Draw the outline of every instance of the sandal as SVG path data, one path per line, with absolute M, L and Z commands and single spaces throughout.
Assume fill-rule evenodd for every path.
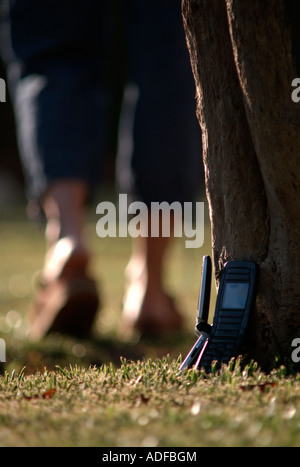
M 38 340 L 48 334 L 55 332 L 71 335 L 78 338 L 84 338 L 89 336 L 99 305 L 99 298 L 95 282 L 90 278 L 83 276 L 84 277 L 63 278 L 59 278 L 51 282 L 42 285 L 33 304 L 28 317 L 29 322 L 30 336 L 33 340 Z

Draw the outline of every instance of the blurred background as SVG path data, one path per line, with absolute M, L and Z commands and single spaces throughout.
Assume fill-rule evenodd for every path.
M 126 54 L 124 44 L 124 23 L 122 16 L 121 0 L 112 0 L 109 2 L 110 10 L 110 27 L 114 29 L 111 36 L 114 40 L 109 42 L 111 61 L 109 65 L 109 69 L 106 86 L 110 93 L 110 102 L 111 102 L 109 119 L 110 123 L 110 130 L 108 150 L 106 156 L 106 170 L 104 178 L 104 183 L 108 185 L 114 185 L 114 165 L 117 146 L 117 136 L 120 108 L 122 100 L 124 85 L 126 78 Z M 0 205 L 3 211 L 9 202 L 24 200 L 23 187 L 24 180 L 18 152 L 14 122 L 14 117 L 8 91 L 6 104 L 0 106 L 0 194 L 1 192 Z M 5 78 L 6 74 L 4 65 L 0 54 L 0 77 Z
M 36 291 L 38 274 L 44 259 L 45 243 L 43 225 L 29 220 L 27 214 L 27 204 L 24 192 L 24 179 L 18 149 L 13 112 L 8 92 L 7 103 L 0 103 L 0 337 L 5 339 L 7 352 L 6 367 L 8 371 L 26 366 L 26 372 L 32 372 L 46 368 L 50 369 L 57 364 L 64 365 L 77 363 L 81 365 L 99 364 L 112 361 L 118 364 L 121 356 L 136 359 L 146 356 L 154 357 L 169 354 L 176 359 L 180 354 L 184 356 L 196 339 L 194 329 L 201 274 L 202 256 L 211 253 L 210 231 L 207 204 L 203 190 L 200 190 L 199 201 L 205 201 L 205 244 L 197 250 L 184 248 L 185 239 L 176 239 L 170 253 L 166 281 L 171 295 L 175 296 L 179 307 L 186 318 L 186 333 L 160 342 L 143 341 L 128 343 L 121 342 L 117 336 L 124 290 L 124 269 L 129 258 L 131 246 L 130 238 L 113 238 L 99 239 L 96 234 L 96 205 L 103 200 L 115 200 L 115 161 L 117 146 L 118 123 L 124 83 L 126 79 L 126 60 L 122 44 L 123 22 L 118 5 L 121 0 L 110 0 L 115 42 L 110 44 L 112 60 L 107 85 L 110 91 L 112 104 L 109 117 L 110 126 L 109 143 L 103 180 L 89 208 L 88 214 L 87 233 L 94 256 L 94 271 L 101 291 L 102 303 L 96 325 L 93 339 L 83 342 L 60 336 L 49 336 L 41 342 L 33 344 L 27 340 L 26 315 Z M 5 67 L 0 59 L 0 77 L 5 78 Z M 214 300 L 214 286 L 212 300 Z

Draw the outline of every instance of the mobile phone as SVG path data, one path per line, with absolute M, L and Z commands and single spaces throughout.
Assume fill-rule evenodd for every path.
M 179 369 L 179 374 L 182 374 L 183 370 L 192 367 L 196 362 L 209 336 L 212 327 L 206 322 L 208 321 L 210 297 L 211 283 L 211 258 L 208 256 L 204 256 L 202 266 L 202 275 L 197 308 L 197 312 L 195 332 L 198 337 L 196 342 L 182 363 Z
M 210 302 L 211 282 L 212 268 L 212 264 L 210 256 L 204 256 L 203 259 L 201 284 L 199 294 L 197 309 L 198 315 L 197 313 L 196 321 L 195 332 L 197 336 L 200 336 L 202 330 L 207 331 L 206 325 L 208 320 Z
M 213 361 L 218 361 L 219 364 L 224 363 L 228 363 L 231 358 L 238 356 L 249 318 L 250 312 L 252 308 L 255 296 L 257 277 L 257 266 L 255 262 L 251 261 L 229 261 L 224 267 L 221 278 L 216 302 L 215 313 L 209 339 L 204 352 L 198 356 L 198 360 L 195 364 L 195 368 L 203 367 L 207 370 L 209 370 Z
M 184 370 L 193 367 L 198 360 L 202 353 L 202 350 L 206 347 L 209 334 L 202 333 L 199 337 L 194 345 L 182 363 L 179 369 L 179 375 L 181 375 Z

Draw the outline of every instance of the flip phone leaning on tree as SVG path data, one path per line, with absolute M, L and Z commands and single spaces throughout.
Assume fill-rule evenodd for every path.
M 184 360 L 179 371 L 181 375 L 183 370 L 194 367 L 196 369 L 204 368 L 207 372 L 211 371 L 211 366 L 213 361 L 217 361 L 219 366 L 223 363 L 228 363 L 231 358 L 237 357 L 240 351 L 255 296 L 257 273 L 257 266 L 255 262 L 251 261 L 230 261 L 226 263 L 222 272 L 216 303 L 214 318 L 212 326 L 207 323 L 209 310 L 212 265 L 210 256 L 203 257 L 203 267 L 201 284 L 198 303 L 198 314 L 196 320 L 195 332 L 198 337 L 196 342 Z

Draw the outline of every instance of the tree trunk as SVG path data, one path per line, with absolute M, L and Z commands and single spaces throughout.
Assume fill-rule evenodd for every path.
M 211 222 L 213 257 L 217 282 L 224 263 L 229 260 L 255 260 L 260 270 L 256 303 L 249 325 L 249 333 L 245 350 L 264 367 L 273 365 L 276 357 L 287 358 L 291 363 L 292 340 L 300 337 L 300 104 L 293 103 L 291 82 L 297 76 L 292 57 L 291 33 L 284 0 L 250 0 L 183 0 L 183 18 L 196 86 L 197 104 L 197 114 L 202 131 L 207 195 Z

